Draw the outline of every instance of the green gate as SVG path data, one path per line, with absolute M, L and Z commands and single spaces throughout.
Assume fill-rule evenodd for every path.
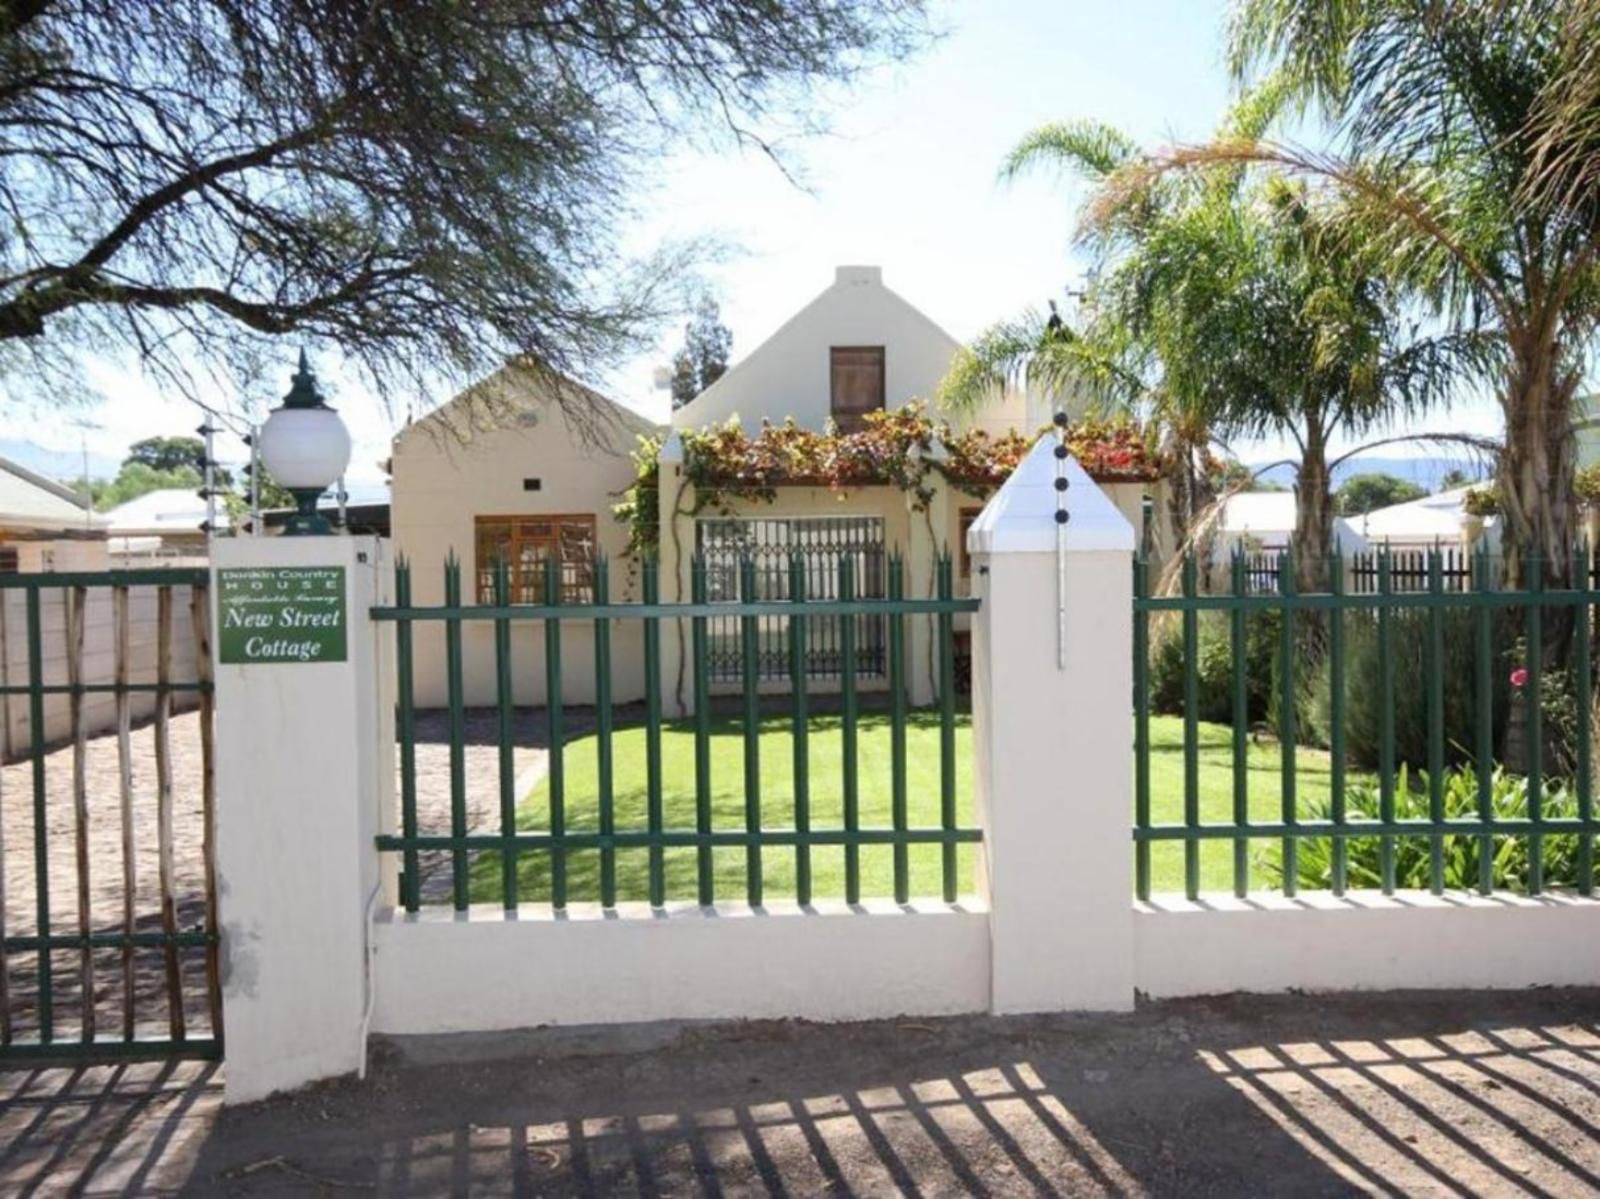
M 172 1057 L 221 1057 L 222 1040 L 214 861 L 213 715 L 208 570 L 202 569 L 139 570 L 0 575 L 0 715 L 5 763 L 0 769 L 0 1061 L 54 1059 L 85 1061 Z

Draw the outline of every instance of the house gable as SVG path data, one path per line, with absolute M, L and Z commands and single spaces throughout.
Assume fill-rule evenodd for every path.
M 675 428 L 697 428 L 724 423 L 735 416 L 752 431 L 764 420 L 778 423 L 790 417 L 803 427 L 820 431 L 831 414 L 833 349 L 883 347 L 883 406 L 897 408 L 914 399 L 931 399 L 960 344 L 921 311 L 883 284 L 881 268 L 870 266 L 840 266 L 832 284 L 706 390 L 671 416 Z

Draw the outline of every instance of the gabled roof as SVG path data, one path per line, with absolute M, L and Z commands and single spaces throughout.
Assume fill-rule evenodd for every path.
M 550 415 L 560 412 L 571 429 L 580 419 L 569 416 L 562 402 L 591 416 L 584 427 L 571 430 L 576 434 L 622 453 L 632 449 L 634 436 L 665 431 L 663 427 L 579 382 L 536 365 L 513 361 L 498 369 L 398 432 L 393 440 L 396 448 L 419 431 L 463 444 L 510 429 L 527 428 Z
M 0 523 L 10 527 L 54 531 L 77 530 L 104 527 L 105 518 L 92 513 L 86 500 L 64 485 L 33 472 L 8 459 L 0 458 Z
M 112 536 L 124 536 L 142 533 L 199 533 L 206 516 L 206 504 L 193 488 L 166 488 L 149 492 L 106 512 Z
M 879 314 L 890 313 L 903 318 L 948 357 L 959 351 L 960 343 L 927 314 L 883 283 L 882 267 L 870 265 L 842 265 L 835 268 L 835 280 L 793 314 L 771 334 L 732 365 L 716 381 L 670 415 L 673 428 L 696 429 L 728 418 L 723 409 L 730 393 L 736 396 L 749 377 L 768 357 L 781 354 L 817 314 L 825 313 L 831 305 L 869 295 Z M 775 421 L 794 412 L 741 413 L 737 413 L 744 421 L 753 422 L 764 416 Z
M 1462 536 L 1463 505 L 1466 495 L 1474 486 L 1465 486 L 1378 509 L 1356 519 L 1370 541 L 1401 540 L 1411 542 L 1439 540 L 1454 541 Z

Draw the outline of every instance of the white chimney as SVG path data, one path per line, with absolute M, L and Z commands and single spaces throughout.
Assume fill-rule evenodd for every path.
M 841 265 L 836 268 L 836 284 L 845 284 L 863 286 L 882 286 L 882 270 L 881 266 L 859 265 Z

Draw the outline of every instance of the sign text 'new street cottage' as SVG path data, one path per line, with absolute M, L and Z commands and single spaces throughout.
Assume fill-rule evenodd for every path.
M 346 658 L 346 615 L 344 567 L 229 568 L 219 571 L 219 660 L 224 663 L 278 663 L 343 662 Z

